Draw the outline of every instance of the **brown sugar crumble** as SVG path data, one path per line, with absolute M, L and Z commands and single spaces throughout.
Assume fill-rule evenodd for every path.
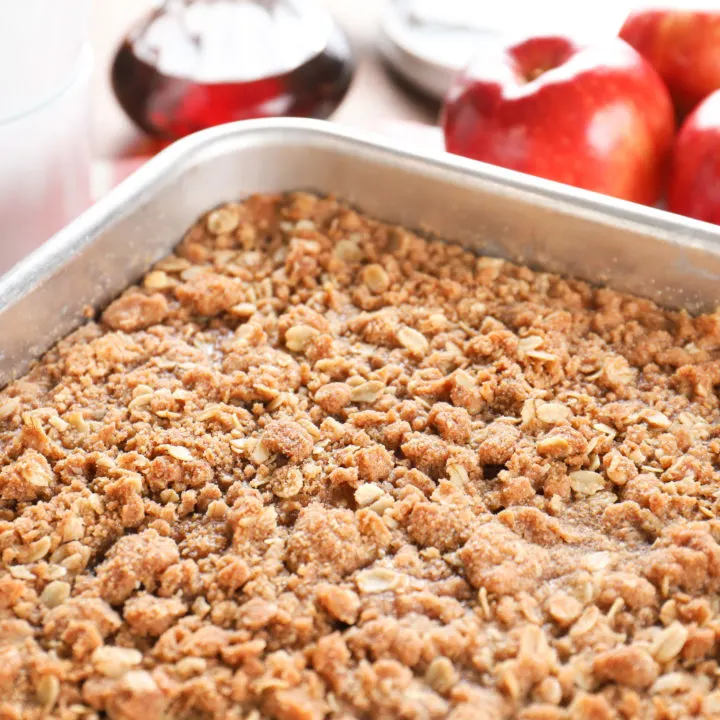
M 129 720 L 320 720 L 382 719 L 423 720 L 679 720 L 720 717 L 720 432 L 719 428 L 720 313 L 697 317 L 661 309 L 651 302 L 464 251 L 363 216 L 332 197 L 259 196 L 212 211 L 191 228 L 177 249 L 92 321 L 62 341 L 25 376 L 0 392 L 0 719 Z

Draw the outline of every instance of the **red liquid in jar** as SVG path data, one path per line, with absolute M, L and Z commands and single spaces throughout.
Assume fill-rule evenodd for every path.
M 282 116 L 326 118 L 336 109 L 348 89 L 353 69 L 351 51 L 342 31 L 327 15 L 307 2 L 260 0 L 183 0 L 166 3 L 165 7 L 152 13 L 131 32 L 118 51 L 112 69 L 113 89 L 123 109 L 136 124 L 150 134 L 167 139 L 174 139 L 211 126 L 243 119 Z

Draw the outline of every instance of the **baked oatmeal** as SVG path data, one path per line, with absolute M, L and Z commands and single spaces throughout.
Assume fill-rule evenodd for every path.
M 363 216 L 332 197 L 258 196 L 211 211 L 190 230 L 177 249 L 102 313 L 56 346 L 26 375 L 0 394 L 0 719 L 271 719 L 654 720 L 719 717 L 720 505 L 718 394 L 720 379 L 720 313 L 700 316 L 662 310 L 651 302 L 464 251 Z

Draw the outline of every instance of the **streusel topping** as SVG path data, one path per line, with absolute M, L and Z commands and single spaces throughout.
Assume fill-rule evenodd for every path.
M 0 394 L 0 719 L 210 720 L 435 719 L 468 720 L 661 720 L 720 717 L 718 646 L 720 638 L 720 490 L 717 386 L 720 382 L 720 313 L 697 317 L 662 310 L 651 302 L 464 251 L 363 216 L 335 199 L 296 194 L 256 197 L 216 209 L 198 222 L 170 255 L 92 321 L 58 344 L 26 375 Z

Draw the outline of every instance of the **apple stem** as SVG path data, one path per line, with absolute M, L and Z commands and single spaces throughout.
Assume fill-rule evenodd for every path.
M 550 68 L 540 67 L 536 67 L 527 73 L 526 77 L 528 82 L 532 82 L 546 72 Z

